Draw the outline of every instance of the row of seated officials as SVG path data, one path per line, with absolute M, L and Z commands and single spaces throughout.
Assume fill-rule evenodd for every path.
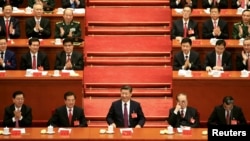
M 83 54 L 74 50 L 74 44 L 73 46 L 74 41 L 73 39 L 68 37 L 63 40 L 63 50 L 57 53 L 55 57 L 56 59 L 54 69 L 57 70 L 69 69 L 78 70 L 83 70 L 84 63 L 83 58 Z M 30 38 L 28 42 L 29 51 L 21 56 L 21 61 L 20 68 L 21 70 L 32 69 L 37 69 L 41 71 L 43 70 L 47 70 L 51 69 L 49 64 L 49 60 L 47 54 L 44 52 L 39 51 L 40 43 L 39 39 L 37 38 Z M 7 39 L 4 37 L 0 37 L 0 70 L 13 70 L 17 69 L 16 56 L 14 52 L 7 49 Z
M 120 99 L 112 102 L 108 112 L 107 111 L 106 120 L 107 124 L 116 128 L 130 127 L 133 128 L 142 128 L 146 122 L 146 118 L 143 112 L 143 108 L 140 103 L 132 99 L 132 87 L 129 85 L 125 85 L 120 88 Z M 48 121 L 48 126 L 51 125 L 55 127 L 88 127 L 87 120 L 85 117 L 84 110 L 82 107 L 75 106 L 76 97 L 74 93 L 69 91 L 64 94 L 64 101 L 65 105 L 63 105 L 55 109 L 51 117 Z M 16 91 L 12 94 L 13 104 L 6 106 L 4 110 L 3 125 L 5 127 L 30 127 L 32 124 L 32 108 L 29 106 L 24 104 L 25 97 L 23 91 Z M 208 120 L 208 125 L 235 125 L 239 124 L 240 125 L 247 124 L 242 108 L 234 104 L 234 99 L 230 96 L 225 96 L 223 99 L 222 104 L 215 106 L 213 111 L 212 111 Z M 197 109 L 193 107 L 188 106 L 188 100 L 186 94 L 181 93 L 176 96 L 177 103 L 175 107 L 173 107 L 169 110 L 168 123 L 174 127 L 188 126 L 194 128 L 200 127 L 200 120 L 199 118 L 202 113 L 198 113 Z
M 0 17 L 0 36 L 5 36 L 10 39 L 19 38 L 21 34 L 20 32 L 26 32 L 26 38 L 35 37 L 42 39 L 50 38 L 52 32 L 55 32 L 55 37 L 53 38 L 61 38 L 72 37 L 79 38 L 81 37 L 81 33 L 80 22 L 78 21 L 74 21 L 73 11 L 71 8 L 65 9 L 63 15 L 63 19 L 62 21 L 58 21 L 55 26 L 55 31 L 51 31 L 51 26 L 50 19 L 46 18 L 42 16 L 43 12 L 43 5 L 38 3 L 35 3 L 33 9 L 34 17 L 28 18 L 26 19 L 25 24 L 25 28 L 21 28 L 26 30 L 21 31 L 20 25 L 18 19 L 12 16 L 12 12 L 13 8 L 11 5 L 5 5 L 3 8 L 3 17 Z
M 210 10 L 210 18 L 205 21 L 204 22 L 202 28 L 202 37 L 199 37 L 199 32 L 198 23 L 190 17 L 192 12 L 192 8 L 189 5 L 185 5 L 183 9 L 182 18 L 177 20 L 173 21 L 173 23 L 171 31 L 171 39 L 175 39 L 179 40 L 183 37 L 189 37 L 192 39 L 198 39 L 196 38 L 207 39 L 215 38 L 220 39 L 228 39 L 229 37 L 228 23 L 227 21 L 220 18 L 220 8 L 216 6 L 211 7 Z M 250 10 L 246 9 L 242 12 L 242 19 L 238 22 L 234 23 L 232 31 L 232 37 L 233 39 L 237 39 L 244 38 L 250 35 Z
M 28 1 L 24 3 L 24 0 L 0 0 L 0 7 L 2 7 L 7 4 L 9 4 L 13 6 L 14 7 L 30 7 L 32 8 L 35 3 L 39 3 L 43 5 L 44 6 L 44 10 L 49 11 L 53 10 L 56 6 L 57 5 L 63 6 L 61 7 L 64 8 L 85 8 L 85 0 L 26 0 Z M 58 3 L 60 4 L 55 4 Z
M 199 53 L 191 49 L 192 45 L 192 40 L 189 38 L 183 38 L 181 42 L 181 51 L 177 52 L 174 56 L 173 67 L 174 70 L 182 70 L 180 69 L 187 70 L 203 70 L 210 71 L 214 70 L 225 71 L 229 71 L 233 69 L 232 66 L 232 58 L 231 52 L 227 51 L 226 48 L 226 44 L 225 40 L 221 39 L 217 40 L 215 45 L 214 50 L 207 53 L 205 58 L 204 65 L 201 65 L 200 61 L 200 57 Z M 236 69 L 240 71 L 243 70 L 250 70 L 250 38 L 248 37 L 244 39 L 243 43 L 242 52 L 241 52 L 236 56 L 236 60 L 233 60 L 234 61 L 236 61 Z
M 242 7 L 240 8 L 246 9 L 250 8 L 250 2 L 247 0 L 202 0 L 202 7 L 198 7 L 198 0 L 170 0 L 170 7 L 173 8 L 182 8 L 186 5 L 188 5 L 192 7 L 193 8 L 209 8 L 213 6 L 219 6 L 217 7 L 225 9 L 230 8 L 237 8 Z M 229 2 L 231 2 L 231 7 L 229 6 Z

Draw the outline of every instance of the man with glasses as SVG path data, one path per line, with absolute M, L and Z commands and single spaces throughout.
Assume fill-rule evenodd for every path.
M 205 62 L 205 66 L 204 66 L 206 71 L 218 70 L 219 71 L 225 71 L 232 70 L 232 60 L 231 53 L 225 50 L 226 46 L 226 44 L 225 40 L 221 39 L 216 41 L 215 49 L 207 54 L 206 57 Z
M 52 116 L 48 122 L 48 125 L 51 125 L 55 127 L 87 127 L 87 121 L 85 117 L 84 111 L 81 107 L 75 106 L 76 96 L 73 92 L 69 91 L 64 94 L 64 102 L 66 104 L 62 106 L 57 108 L 54 112 Z
M 24 93 L 21 91 L 15 91 L 12 96 L 13 104 L 5 108 L 4 113 L 3 126 L 6 127 L 30 127 L 32 123 L 32 111 L 31 107 L 28 106 L 24 104 Z
M 125 85 L 121 87 L 120 91 L 121 95 L 121 99 L 118 100 L 113 102 L 106 117 L 106 122 L 107 120 L 108 125 L 112 126 L 115 128 L 121 128 L 125 127 L 126 128 L 141 128 L 143 127 L 145 123 L 145 119 L 144 114 L 141 107 L 140 103 L 137 102 L 131 99 L 132 93 L 132 87 L 128 85 Z
M 83 58 L 83 54 L 79 52 L 75 51 L 74 50 L 73 39 L 71 38 L 65 38 L 63 41 L 63 48 L 64 50 L 58 53 L 57 52 L 55 65 L 54 69 L 57 70 L 83 70 L 84 63 Z
M 189 106 L 188 105 L 187 95 L 182 93 L 181 93 L 177 95 L 176 99 L 177 103 L 175 107 L 171 108 L 169 111 L 168 123 L 172 126 L 176 128 L 176 127 L 187 126 L 195 128 L 195 127 L 199 127 L 200 123 L 199 114 L 197 111 L 197 109 Z
M 6 37 L 0 36 L 0 70 L 15 70 L 16 68 L 16 58 L 15 53 L 7 49 L 7 41 Z
M 244 39 L 243 44 L 243 49 L 236 57 L 236 69 L 241 71 L 242 70 L 246 70 L 250 71 L 250 37 L 248 37 Z

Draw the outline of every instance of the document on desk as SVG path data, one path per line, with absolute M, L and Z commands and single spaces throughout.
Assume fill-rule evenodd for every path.
M 22 133 L 20 134 L 25 134 L 26 132 L 25 128 L 13 128 L 12 131 L 20 131 Z

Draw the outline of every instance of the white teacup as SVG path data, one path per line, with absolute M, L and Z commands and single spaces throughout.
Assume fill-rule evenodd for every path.
M 62 8 L 58 8 L 58 13 L 63 13 L 64 9 Z
M 28 8 L 25 8 L 26 13 L 31 13 L 32 12 L 32 8 L 30 7 L 26 7 Z
M 172 133 L 173 131 L 173 127 L 172 126 L 168 126 L 167 129 L 168 133 Z
M 241 76 L 244 77 L 248 77 L 249 75 L 248 71 L 246 70 L 242 70 L 241 72 Z
M 216 70 L 215 69 L 212 73 L 212 76 L 215 77 L 220 77 L 221 76 L 221 72 Z
M 31 69 L 27 69 L 26 72 L 26 76 L 32 76 L 33 74 L 33 70 Z
M 53 133 L 53 126 L 49 125 L 51 126 L 48 126 L 47 131 L 49 133 Z
M 191 70 L 187 70 L 185 74 L 186 77 L 192 76 L 192 71 Z
M 60 71 L 58 70 L 54 70 L 54 74 L 55 76 L 59 76 L 60 75 Z
M 9 128 L 7 127 L 6 126 L 3 130 L 3 134 L 9 134 Z
M 113 132 L 114 128 L 113 125 L 109 125 L 108 128 L 108 132 Z
M 245 38 L 241 38 L 240 40 L 239 38 L 239 45 L 243 45 L 244 39 Z

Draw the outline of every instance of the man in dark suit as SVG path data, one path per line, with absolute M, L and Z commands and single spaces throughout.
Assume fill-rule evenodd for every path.
M 172 126 L 174 127 L 187 126 L 195 128 L 195 127 L 199 127 L 200 123 L 199 114 L 197 111 L 197 109 L 189 106 L 188 105 L 187 95 L 185 94 L 179 93 L 176 98 L 177 102 L 176 106 L 170 109 L 169 112 L 168 123 Z
M 43 5 L 38 3 L 39 4 L 34 4 L 33 9 L 34 17 L 30 18 L 27 19 L 25 24 L 26 28 L 25 26 L 26 31 L 26 35 L 28 38 L 33 37 L 39 38 L 41 39 L 50 38 L 51 35 L 50 20 L 47 18 L 42 17 L 43 11 Z
M 219 0 L 221 1 L 213 0 L 202 0 L 202 7 L 205 8 L 211 8 L 212 6 L 216 6 L 222 9 L 224 9 L 228 8 L 228 0 Z
M 15 91 L 12 96 L 13 104 L 5 108 L 4 113 L 3 126 L 6 127 L 30 127 L 32 123 L 32 109 L 28 106 L 24 104 L 24 93 L 21 91 Z
M 0 70 L 15 70 L 16 68 L 16 58 L 15 53 L 9 50 L 7 50 L 7 41 L 5 37 L 1 36 L 0 37 Z
M 28 0 L 28 6 L 32 8 L 34 7 L 32 6 L 36 3 L 38 3 L 42 4 L 45 11 L 50 11 L 54 9 L 55 5 L 55 0 Z
M 20 6 L 23 2 L 23 0 L 0 0 L 0 7 L 4 7 L 2 6 L 9 4 L 13 6 L 14 7 L 19 7 L 19 4 Z
M 228 26 L 227 22 L 219 18 L 220 14 L 220 9 L 216 6 L 214 6 L 210 8 L 210 13 L 211 19 L 209 19 L 203 23 L 202 34 L 202 38 L 205 39 L 217 38 L 220 39 L 227 39 L 229 38 L 228 31 Z
M 242 70 L 246 70 L 250 71 L 250 37 L 248 37 L 244 39 L 243 44 L 243 49 L 241 53 L 237 54 L 236 59 L 236 69 L 241 71 Z
M 62 0 L 62 7 L 65 8 L 85 8 L 85 0 Z
M 192 13 L 192 8 L 190 6 L 186 5 L 185 5 L 183 9 L 183 18 L 181 19 L 176 20 L 173 22 L 173 26 L 171 32 L 171 39 L 176 39 L 181 41 L 183 37 L 188 37 L 193 40 L 198 38 L 198 26 L 197 22 L 191 19 L 190 20 L 191 11 Z
M 250 1 L 248 0 L 232 0 L 232 8 L 239 8 L 240 7 L 244 9 L 250 9 Z
M 124 127 L 139 128 L 143 127 L 145 123 L 145 119 L 144 114 L 140 105 L 141 104 L 131 99 L 132 93 L 132 87 L 127 85 L 123 86 L 122 86 L 120 90 L 121 94 L 121 99 L 113 102 L 106 117 L 106 120 L 108 124 L 113 126 L 115 129 L 116 127 L 120 128 Z
M 75 106 L 75 103 L 76 97 L 74 93 L 70 91 L 69 91 L 64 94 L 64 99 L 65 105 L 62 106 L 57 108 L 54 112 L 52 116 L 48 122 L 48 125 L 51 125 L 57 127 L 87 127 L 87 121 L 85 117 L 84 110 L 80 107 Z
M 220 39 L 219 41 L 218 39 L 215 46 L 215 50 L 210 52 L 206 55 L 205 63 L 205 67 L 206 71 L 216 70 L 225 71 L 232 70 L 232 60 L 231 53 L 225 50 L 226 46 L 226 42 L 224 40 Z
M 181 47 L 182 51 L 179 51 L 176 55 L 175 53 L 174 60 L 173 69 L 176 70 L 184 69 L 185 70 L 189 69 L 192 70 L 200 70 L 200 60 L 199 53 L 191 50 L 192 43 L 191 39 L 187 38 L 183 38 L 181 42 Z
M 192 7 L 193 8 L 197 8 L 197 0 L 170 0 L 170 7 L 173 8 L 182 8 L 185 6 L 183 5 L 188 5 Z
M 56 70 L 60 70 L 64 69 L 69 70 L 83 70 L 84 63 L 83 58 L 83 54 L 79 52 L 72 50 L 74 49 L 73 40 L 72 38 L 65 38 L 63 41 L 63 46 L 64 50 L 58 53 L 57 52 L 55 65 L 54 69 Z
M 245 117 L 241 108 L 241 107 L 234 105 L 234 101 L 233 97 L 229 96 L 225 96 L 223 99 L 222 104 L 218 106 L 215 107 L 208 120 L 208 125 L 234 125 L 238 124 L 240 125 L 247 124 Z
M 21 58 L 21 62 L 20 69 L 24 70 L 29 69 L 47 70 L 49 70 L 49 63 L 48 58 L 46 54 L 40 51 L 39 50 L 40 42 L 38 38 L 32 38 L 30 39 L 29 40 L 29 51 L 27 53 L 23 54 Z
M 4 36 L 8 39 L 19 38 L 20 36 L 20 27 L 19 20 L 14 17 L 12 17 L 12 6 L 10 5 L 5 5 L 3 8 L 3 15 L 5 16 L 1 17 L 0 18 L 0 36 Z

